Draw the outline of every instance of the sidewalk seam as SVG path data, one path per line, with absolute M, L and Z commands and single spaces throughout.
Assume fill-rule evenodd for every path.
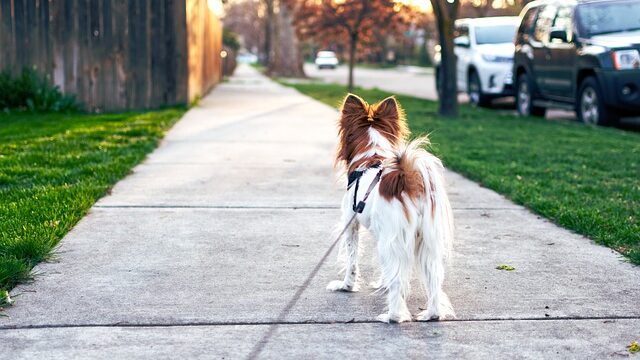
M 342 207 L 330 205 L 321 205 L 315 206 L 311 205 L 307 206 L 268 206 L 236 205 L 94 205 L 93 208 L 98 209 L 154 209 L 158 208 L 175 209 L 295 209 L 339 209 Z M 527 209 L 523 208 L 505 207 L 452 207 L 454 211 L 526 211 Z
M 258 321 L 254 322 L 202 322 L 180 323 L 148 323 L 144 324 L 128 323 L 122 324 L 118 323 L 108 324 L 61 324 L 39 325 L 13 326 L 0 326 L 0 331 L 17 330 L 69 328 L 130 328 L 179 327 L 225 326 L 271 326 L 276 327 L 280 325 L 332 325 L 337 324 L 341 325 L 346 324 L 378 324 L 386 326 L 395 326 L 382 323 L 376 320 L 348 320 L 346 321 L 266 321 L 262 322 Z M 529 321 L 595 321 L 600 320 L 605 321 L 609 320 L 613 321 L 620 320 L 640 320 L 640 316 L 618 316 L 602 317 L 595 316 L 591 317 L 534 317 L 510 318 L 460 319 L 422 322 L 416 321 L 411 322 L 411 324 L 463 323 L 476 322 L 506 322 Z

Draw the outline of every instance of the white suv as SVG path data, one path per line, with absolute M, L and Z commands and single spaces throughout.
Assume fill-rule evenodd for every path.
M 514 52 L 514 39 L 519 23 L 519 17 L 486 17 L 488 18 L 460 19 L 455 22 L 454 42 L 457 61 L 457 85 L 458 91 L 468 93 L 471 104 L 478 106 L 488 106 L 493 98 L 509 96 L 514 94 L 512 69 Z M 439 66 L 436 65 L 436 79 L 440 84 Z M 436 53 L 436 63 L 439 64 L 440 55 Z

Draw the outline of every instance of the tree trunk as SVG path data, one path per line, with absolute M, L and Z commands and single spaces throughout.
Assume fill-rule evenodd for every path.
M 265 35 L 264 50 L 263 65 L 268 66 L 270 62 L 271 50 L 271 42 L 273 34 L 274 12 L 274 0 L 263 0 L 266 7 L 265 22 Z
M 280 1 L 278 7 L 278 11 L 274 18 L 274 23 L 271 42 L 272 46 L 271 53 L 267 69 L 267 74 L 271 76 L 282 77 L 292 77 L 303 78 L 305 77 L 301 47 L 293 22 L 292 10 L 284 1 Z
M 432 4 L 437 21 L 441 51 L 440 78 L 439 84 L 435 85 L 440 87 L 438 114 L 448 117 L 454 117 L 458 116 L 457 84 L 456 63 L 453 40 L 454 34 L 454 23 L 458 4 L 457 1 L 451 4 L 446 0 L 432 0 Z
M 353 31 L 350 35 L 349 63 L 348 65 L 349 67 L 348 74 L 349 72 L 348 83 L 348 91 L 352 93 L 354 86 L 354 81 L 353 72 L 355 63 L 357 43 L 358 39 L 358 33 Z

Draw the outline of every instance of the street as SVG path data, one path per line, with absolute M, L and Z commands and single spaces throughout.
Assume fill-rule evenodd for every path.
M 354 80 L 356 85 L 365 88 L 377 88 L 394 93 L 432 100 L 437 100 L 437 94 L 435 86 L 435 75 L 433 69 L 414 66 L 399 66 L 395 68 L 383 69 L 372 69 L 356 67 L 354 71 Z M 313 64 L 305 64 L 304 70 L 307 76 L 331 83 L 347 84 L 348 76 L 348 69 L 347 65 L 340 65 L 336 70 L 324 69 L 320 70 Z M 557 120 L 565 120 L 574 121 L 576 116 L 574 112 L 561 110 L 549 110 L 546 115 L 546 119 Z M 512 97 L 494 101 L 495 108 L 504 111 L 515 114 Z M 624 118 L 621 127 L 627 130 L 640 131 L 640 118 Z M 466 94 L 459 94 L 459 100 L 462 104 L 468 102 Z
M 434 72 L 432 68 L 425 68 L 414 66 L 404 66 L 400 67 L 387 69 L 371 69 L 356 67 L 354 71 L 355 85 L 365 88 L 372 88 L 376 87 L 394 93 L 408 95 L 431 100 L 437 100 L 437 94 L 435 85 Z M 320 79 L 327 82 L 347 84 L 348 76 L 348 67 L 345 65 L 340 65 L 336 70 L 324 69 L 320 70 L 313 64 L 305 64 L 304 70 L 307 76 Z M 466 97 L 461 99 L 466 101 Z

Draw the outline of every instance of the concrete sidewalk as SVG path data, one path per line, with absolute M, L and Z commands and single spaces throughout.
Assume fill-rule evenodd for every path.
M 626 345 L 640 339 L 640 269 L 622 261 L 618 254 L 559 227 L 450 171 L 447 175 L 457 224 L 454 258 L 445 285 L 459 318 L 455 321 L 390 325 L 375 322 L 376 316 L 384 311 L 384 298 L 365 289 L 355 294 L 326 292 L 326 283 L 337 278 L 336 252 L 328 253 L 343 189 L 333 181 L 332 171 L 336 110 L 272 82 L 243 65 L 229 82 L 220 85 L 171 130 L 159 148 L 92 208 L 89 214 L 62 240 L 57 261 L 37 266 L 37 281 L 14 289 L 17 304 L 0 317 L 0 353 L 7 358 L 362 358 L 602 358 L 627 354 Z M 366 241 L 362 271 L 365 283 L 374 278 L 370 239 Z M 408 301 L 411 312 L 417 313 L 424 300 L 416 294 Z M 494 269 L 498 264 L 511 264 L 517 270 L 509 272 Z

